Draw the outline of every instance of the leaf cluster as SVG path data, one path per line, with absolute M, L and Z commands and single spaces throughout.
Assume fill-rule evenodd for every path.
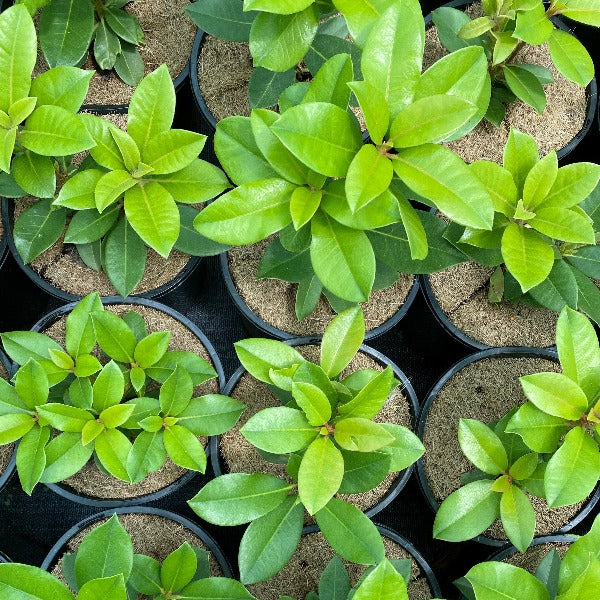
M 54 200 L 54 179 L 49 189 L 49 198 L 33 205 L 24 211 L 15 222 L 14 233 L 15 244 L 24 262 L 29 263 L 57 241 L 64 232 L 64 242 L 75 245 L 83 262 L 92 269 L 105 272 L 121 296 L 128 296 L 141 280 L 145 271 L 147 245 L 166 259 L 174 248 L 189 254 L 203 256 L 221 253 L 225 247 L 205 239 L 194 231 L 192 223 L 199 211 L 192 204 L 204 202 L 230 187 L 226 177 L 219 168 L 198 158 L 207 136 L 180 129 L 171 129 L 175 110 L 175 92 L 167 67 L 162 65 L 143 80 L 133 94 L 128 111 L 128 130 L 124 131 L 96 115 L 84 114 L 77 117 L 86 135 L 94 144 L 87 159 L 66 181 Z
M 144 64 L 137 47 L 144 43 L 144 35 L 137 17 L 123 9 L 129 0 L 17 0 L 17 4 L 24 4 L 33 16 L 41 8 L 39 16 L 39 38 L 41 49 L 49 66 L 78 66 L 84 63 L 90 51 L 101 71 L 114 69 L 123 82 L 133 87 L 139 84 L 144 74 Z
M 170 331 L 163 331 L 147 334 L 144 318 L 133 310 L 121 317 L 104 310 L 98 294 L 94 293 L 81 300 L 66 318 L 64 348 L 46 334 L 30 331 L 16 331 L 1 334 L 5 352 L 20 366 L 11 383 L 0 381 L 0 445 L 20 440 L 17 452 L 17 469 L 23 489 L 30 495 L 38 482 L 52 483 L 64 480 L 77 472 L 93 457 L 99 469 L 119 479 L 132 483 L 139 483 L 150 473 L 161 468 L 167 457 L 183 468 L 204 472 L 206 465 L 206 454 L 198 436 L 215 435 L 226 431 L 236 423 L 244 408 L 240 402 L 216 393 L 193 397 L 194 387 L 216 376 L 216 372 L 208 362 L 193 353 L 168 350 Z
M 503 166 L 484 160 L 473 162 L 468 168 L 480 181 L 494 200 L 493 228 L 488 230 L 451 223 L 443 236 L 472 260 L 484 265 L 497 267 L 490 280 L 489 301 L 496 302 L 504 299 L 544 306 L 558 312 L 565 306 L 581 309 L 596 320 L 600 317 L 600 294 L 591 280 L 600 278 L 600 248 L 596 246 L 596 233 L 600 228 L 596 214 L 600 205 L 600 167 L 592 163 L 574 163 L 559 168 L 556 153 L 552 151 L 540 159 L 535 141 L 528 135 L 512 129 L 504 150 Z
M 424 45 L 424 23 L 418 1 L 393 2 L 366 38 L 361 63 L 363 80 L 353 81 L 352 57 L 341 53 L 325 62 L 311 83 L 296 83 L 279 96 L 280 115 L 270 110 L 254 109 L 250 117 L 229 117 L 219 122 L 215 137 L 215 152 L 231 180 L 238 186 L 202 210 L 194 225 L 201 234 L 222 244 L 250 244 L 279 233 L 264 255 L 258 276 L 278 278 L 297 283 L 296 314 L 300 320 L 312 312 L 322 292 L 338 312 L 353 303 L 366 301 L 372 290 L 388 287 L 403 273 L 433 272 L 464 260 L 464 255 L 442 238 L 443 224 L 439 218 L 414 209 L 407 198 L 414 197 L 436 206 L 461 225 L 490 230 L 493 225 L 492 199 L 480 181 L 460 158 L 436 142 L 463 136 L 483 117 L 489 98 L 490 85 L 485 56 L 481 48 L 467 48 L 446 57 L 421 74 Z M 360 125 L 348 107 L 351 90 L 357 96 L 372 142 L 363 144 Z M 381 44 L 381 39 L 395 40 L 393 44 Z
M 600 587 L 600 518 L 597 517 L 588 533 L 579 538 L 571 545 L 562 559 L 555 548 L 543 557 L 533 575 L 524 569 L 504 562 L 484 562 L 475 566 L 462 578 L 454 582 L 468 600 L 491 600 L 501 597 L 507 600 L 519 600 L 524 597 L 533 600 L 569 600 L 577 598 L 595 598 Z
M 240 431 L 263 457 L 271 461 L 285 464 L 292 483 L 267 474 L 225 474 L 208 483 L 189 503 L 193 510 L 205 520 L 222 525 L 235 525 L 251 522 L 242 539 L 239 555 L 240 577 L 246 584 L 260 581 L 277 573 L 289 560 L 300 539 L 305 509 L 314 516 L 324 535 L 336 552 L 349 561 L 373 565 L 383 559 L 383 546 L 379 533 L 371 521 L 353 505 L 333 496 L 337 493 L 360 493 L 374 489 L 389 473 L 404 470 L 423 454 L 424 448 L 416 436 L 406 428 L 395 424 L 380 424 L 373 421 L 396 384 L 390 366 L 381 371 L 365 369 L 340 378 L 340 374 L 358 351 L 364 336 L 364 319 L 360 308 L 354 307 L 339 314 L 328 326 L 322 340 L 320 361 L 318 365 L 305 360 L 294 348 L 281 342 L 264 339 L 249 339 L 236 343 L 236 351 L 243 366 L 258 380 L 267 383 L 283 405 L 262 410 L 248 420 Z
M 169 598 L 185 598 L 189 600 L 207 600 L 218 598 L 225 600 L 257 600 L 239 582 L 228 578 L 210 576 L 209 552 L 186 542 L 172 552 L 161 562 L 152 557 L 134 552 L 132 541 L 115 514 L 104 523 L 93 528 L 83 539 L 77 553 L 64 555 L 62 561 L 62 571 L 68 587 L 53 575 L 37 567 L 15 563 L 0 564 L 0 592 L 11 598 L 27 598 L 31 600 L 96 600 L 100 597 L 104 600 L 165 600 Z
M 433 11 L 432 16 L 442 43 L 450 52 L 474 45 L 483 47 L 489 60 L 489 69 L 492 80 L 492 92 L 485 118 L 498 127 L 505 117 L 506 105 L 518 98 L 542 114 L 546 105 L 546 97 L 543 85 L 553 82 L 553 75 L 548 69 L 540 65 L 516 61 L 517 54 L 527 45 L 539 45 L 547 43 L 553 64 L 564 77 L 582 86 L 588 85 L 594 76 L 594 64 L 588 52 L 575 36 L 556 27 L 552 20 L 554 16 L 563 15 L 578 22 L 600 26 L 600 10 L 594 0 L 551 0 L 546 8 L 544 0 L 482 0 L 483 16 L 471 19 L 467 13 L 451 7 L 442 7 Z
M 17 5 L 4 10 L 0 15 L 0 79 L 2 83 L 0 90 L 0 194 L 5 197 L 20 197 L 26 193 L 47 199 L 55 193 L 57 163 L 54 157 L 61 157 L 74 154 L 90 148 L 96 144 L 77 114 L 85 98 L 92 73 L 73 67 L 63 66 L 54 68 L 31 79 L 37 55 L 36 33 L 32 19 L 24 6 Z

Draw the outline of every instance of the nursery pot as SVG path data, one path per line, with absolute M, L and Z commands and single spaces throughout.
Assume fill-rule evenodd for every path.
M 108 519 L 115 514 L 120 516 L 133 515 L 139 515 L 149 518 L 155 517 L 161 520 L 167 520 L 182 526 L 191 534 L 200 540 L 207 550 L 211 552 L 223 576 L 232 578 L 232 570 L 227 559 L 214 539 L 195 523 L 175 513 L 157 508 L 144 506 L 132 508 L 122 507 L 103 511 L 87 517 L 70 528 L 53 546 L 42 563 L 41 568 L 47 570 L 51 570 L 56 566 L 62 555 L 69 551 L 68 544 L 73 537 L 97 523 Z M 168 550 L 164 548 L 165 556 L 161 557 L 162 561 L 174 548 Z M 129 534 L 135 539 L 135 531 L 128 530 Z M 185 539 L 182 534 L 180 545 Z
M 216 130 L 217 120 L 207 106 L 201 91 L 200 86 L 197 67 L 201 48 L 207 34 L 199 28 L 196 34 L 188 67 L 194 103 L 196 112 L 200 114 L 201 120 L 199 124 L 201 130 L 208 130 L 213 132 Z
M 5 553 L 0 552 L 0 563 L 7 563 L 12 561 L 4 554 Z
M 571 139 L 566 141 L 560 148 L 556 148 L 557 154 L 559 160 L 571 153 L 587 134 L 592 124 L 596 110 L 597 104 L 597 83 L 595 77 L 586 88 L 586 98 L 587 102 L 585 116 L 580 129 Z M 454 0 L 442 6 L 460 9 L 464 9 L 473 4 L 472 0 Z M 557 28 L 572 34 L 573 32 L 559 17 L 553 17 L 552 21 Z M 432 16 L 430 12 L 425 19 L 426 27 L 432 23 Z M 483 157 L 472 158 L 469 162 Z M 557 130 L 561 129 L 557 126 Z M 494 143 L 494 146 L 499 147 Z
M 4 264 L 5 261 L 8 254 L 8 245 L 6 233 L 2 232 L 2 236 L 0 240 L 0 270 Z
M 194 471 L 186 471 L 185 473 L 164 487 L 135 496 L 119 498 L 113 497 L 97 497 L 77 490 L 63 482 L 44 484 L 52 490 L 63 497 L 83 505 L 97 507 L 109 508 L 121 506 L 132 506 L 140 504 L 146 504 L 168 495 L 180 488 L 198 474 Z M 106 297 L 101 299 L 104 305 L 131 305 L 154 310 L 163 313 L 169 318 L 174 320 L 189 331 L 189 335 L 197 339 L 205 349 L 217 374 L 216 382 L 218 389 L 222 389 L 225 383 L 224 371 L 220 360 L 213 346 L 200 329 L 187 318 L 170 307 L 148 299 L 138 298 L 129 298 L 125 300 L 119 297 Z M 77 303 L 73 302 L 58 308 L 44 316 L 32 327 L 32 331 L 43 332 L 60 318 L 67 315 Z M 112 478 L 112 488 L 120 480 Z M 206 447 L 207 457 L 209 457 L 209 443 Z
M 262 600 L 275 600 L 281 592 L 302 598 L 311 590 L 317 590 L 318 580 L 329 560 L 334 556 L 334 551 L 322 537 L 319 529 L 315 524 L 303 528 L 299 545 L 294 554 L 280 573 L 268 580 L 248 586 L 250 592 Z M 441 592 L 433 571 L 418 550 L 407 540 L 386 527 L 376 525 L 382 536 L 386 550 L 386 555 L 390 558 L 408 558 L 412 560 L 411 579 L 408 585 L 410 597 L 426 598 L 428 591 L 431 598 L 441 597 Z M 346 564 L 354 584 L 366 567 L 360 565 Z
M 499 419 L 524 398 L 517 376 L 552 369 L 552 363 L 559 364 L 555 351 L 533 348 L 495 348 L 478 352 L 466 357 L 454 365 L 438 380 L 429 393 L 419 415 L 417 434 L 426 445 L 426 454 L 417 461 L 417 472 L 420 486 L 432 510 L 436 513 L 440 505 L 440 496 L 447 497 L 457 486 L 458 476 L 472 466 L 463 456 L 458 444 L 456 430 L 460 417 L 472 417 L 487 422 Z M 554 531 L 536 531 L 537 535 L 568 532 L 585 518 L 595 506 L 600 498 L 600 486 L 598 486 L 580 507 L 564 507 L 560 509 L 545 509 L 544 516 L 555 521 L 553 510 L 563 511 Z M 492 546 L 504 546 L 508 544 L 508 539 L 481 534 L 474 540 Z M 425 465 L 427 457 L 441 473 L 446 472 L 445 480 L 441 475 L 431 476 Z M 444 487 L 443 494 L 434 492 L 431 480 L 435 480 L 435 486 L 439 489 L 450 478 L 451 484 Z M 520 359 L 529 359 L 536 362 L 525 366 Z M 440 467 L 441 457 L 445 459 L 445 470 Z M 435 444 L 427 443 L 429 435 Z M 455 397 L 457 406 L 452 410 Z M 449 413 L 442 410 L 451 407 Z M 473 381 L 466 380 L 469 375 Z M 449 423 L 451 427 L 443 427 Z
M 401 371 L 397 365 L 384 355 L 366 345 L 362 345 L 359 351 L 380 365 L 392 367 L 395 378 L 401 382 L 400 386 L 412 419 L 413 427 L 416 423 L 416 416 L 418 412 L 418 399 L 411 383 L 407 376 Z M 373 505 L 364 510 L 365 514 L 371 517 L 385 508 L 402 491 L 413 471 L 413 464 L 398 474 L 382 497 Z M 224 457 L 221 453 L 220 446 L 223 436 L 212 436 L 210 443 L 210 460 L 216 477 L 228 472 Z M 243 375 L 248 372 L 240 366 L 229 380 L 223 390 L 223 394 L 235 397 L 233 393 Z M 284 341 L 287 345 L 296 347 L 301 346 L 319 346 L 321 341 L 319 338 L 296 338 Z M 242 427 L 241 422 L 235 427 Z M 354 494 L 351 496 L 360 496 L 360 494 Z M 259 385 L 264 385 L 261 381 Z
M 9 444 L 4 446 L 0 446 L 0 492 L 2 491 L 10 479 L 14 472 L 16 463 L 16 449 L 15 445 Z M 1 349 L 0 351 L 0 377 L 10 378 L 14 372 L 10 361 Z
M 268 322 L 256 313 L 243 298 L 234 281 L 229 264 L 228 253 L 224 252 L 219 256 L 221 270 L 228 292 L 242 316 L 243 322 L 250 335 L 265 336 L 283 340 L 298 338 L 302 333 L 295 333 L 281 329 Z M 396 325 L 406 314 L 418 293 L 419 287 L 419 280 L 415 275 L 403 302 L 396 312 L 381 324 L 366 331 L 364 340 L 371 340 L 380 336 Z M 315 331 L 305 334 L 312 337 L 323 334 Z M 268 301 L 269 294 L 261 294 L 261 298 Z M 278 312 L 274 310 L 268 312 L 272 314 Z M 393 288 L 388 288 L 391 295 Z M 332 311 L 331 318 L 335 317 Z M 368 301 L 363 307 L 369 305 Z
M 13 235 L 14 215 L 12 208 L 13 199 L 2 198 L 2 221 L 7 242 L 11 253 L 20 268 L 34 284 L 47 293 L 66 302 L 71 302 L 81 299 L 82 295 L 63 290 L 55 285 L 45 278 L 29 264 L 25 264 L 16 248 Z M 158 298 L 174 290 L 188 278 L 199 263 L 202 257 L 190 256 L 184 267 L 169 281 L 152 289 L 140 293 L 136 293 L 129 297 Z M 82 278 L 89 274 L 95 276 L 96 272 L 86 266 L 77 258 L 78 263 L 81 262 Z M 47 267 L 42 267 L 40 271 L 45 272 Z M 114 293 L 105 295 L 112 297 Z M 76 253 L 75 247 L 72 251 Z

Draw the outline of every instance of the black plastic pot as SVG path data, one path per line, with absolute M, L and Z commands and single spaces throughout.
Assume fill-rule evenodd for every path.
M 4 264 L 5 261 L 8 254 L 8 244 L 7 239 L 8 237 L 5 232 L 4 232 L 1 239 L 0 240 L 0 270 Z
M 50 483 L 44 484 L 62 497 L 86 506 L 109 508 L 147 504 L 172 493 L 179 489 L 198 474 L 194 471 L 188 471 L 175 481 L 163 488 L 151 493 L 127 499 L 101 499 L 85 495 L 75 491 L 60 483 Z M 149 299 L 138 298 L 102 297 L 103 305 L 124 304 L 138 305 L 156 309 L 176 319 L 193 333 L 201 342 L 208 352 L 216 372 L 219 389 L 223 388 L 225 384 L 225 376 L 221 362 L 212 344 L 201 330 L 192 322 L 183 315 L 167 306 Z M 32 331 L 42 332 L 62 316 L 70 312 L 77 303 L 73 302 L 56 309 L 45 315 L 32 327 Z M 207 458 L 210 458 L 210 445 L 206 445 Z
M 392 366 L 395 378 L 401 382 L 402 390 L 410 405 L 413 418 L 413 424 L 415 424 L 419 409 L 418 398 L 409 379 L 394 362 L 376 350 L 366 345 L 361 345 L 360 351 L 386 366 Z M 367 510 L 365 514 L 370 517 L 380 512 L 394 500 L 405 486 L 413 471 L 414 465 L 412 465 L 400 473 L 382 500 Z M 220 436 L 213 436 L 210 441 L 210 458 L 215 477 L 222 475 L 226 470 L 222 463 L 219 448 Z M 246 370 L 241 366 L 233 374 L 223 389 L 223 395 L 230 395 Z M 314 336 L 284 340 L 289 346 L 320 345 L 321 339 Z
M 4 553 L 0 552 L 0 563 L 7 563 L 12 562 Z
M 430 566 L 421 554 L 412 543 L 392 530 L 382 525 L 376 524 L 376 526 L 381 535 L 388 538 L 406 550 L 416 562 L 426 579 L 432 592 L 432 598 L 442 597 L 442 593 L 434 573 Z M 303 528 L 302 532 L 303 536 L 321 531 L 317 525 L 311 525 Z
M 11 199 L 2 198 L 2 221 L 4 228 L 5 235 L 11 253 L 19 267 L 33 283 L 47 293 L 66 302 L 70 302 L 78 300 L 82 297 L 63 290 L 53 285 L 36 272 L 29 264 L 25 264 L 15 246 L 13 235 L 14 214 L 11 208 Z M 174 290 L 188 278 L 201 260 L 201 257 L 191 256 L 188 262 L 180 272 L 170 281 L 154 289 L 127 297 L 128 301 L 132 298 L 158 298 Z
M 587 87 L 587 108 L 585 120 L 581 129 L 568 144 L 557 150 L 557 156 L 560 161 L 574 150 L 576 146 L 580 143 L 589 131 L 594 119 L 598 103 L 597 94 L 597 81 L 595 76 Z M 461 8 L 466 7 L 474 2 L 471 0 L 454 0 L 443 5 L 444 7 Z M 574 35 L 574 33 L 558 16 L 551 19 L 557 28 Z M 432 16 L 430 12 L 425 18 L 426 27 L 432 23 Z
M 7 484 L 14 473 L 16 464 L 16 449 L 4 471 L 0 473 L 0 493 Z M 0 348 L 0 364 L 4 367 L 10 378 L 14 373 L 13 366 L 9 359 Z
M 196 34 L 188 67 L 194 104 L 197 113 L 201 114 L 201 122 L 198 123 L 200 130 L 205 131 L 207 130 L 213 132 L 216 130 L 217 123 L 216 119 L 207 106 L 205 102 L 200 88 L 197 69 L 197 65 L 201 48 L 206 34 L 203 30 L 199 29 Z
M 42 563 L 41 568 L 50 571 L 66 551 L 65 546 L 71 538 L 97 521 L 107 520 L 114 514 L 142 514 L 153 515 L 166 518 L 180 524 L 190 531 L 203 541 L 207 548 L 213 555 L 218 563 L 225 577 L 232 577 L 232 569 L 224 554 L 214 539 L 195 523 L 175 513 L 152 507 L 144 507 L 128 508 L 123 507 L 104 511 L 87 517 L 70 528 L 53 546 Z
M 535 348 L 515 348 L 505 347 L 488 349 L 470 355 L 461 360 L 451 367 L 434 385 L 427 396 L 420 412 L 417 428 L 417 434 L 423 442 L 425 426 L 430 408 L 438 393 L 449 380 L 466 366 L 483 359 L 492 357 L 505 358 L 517 357 L 534 358 L 541 358 L 558 362 L 558 357 L 556 352 L 552 350 Z M 600 499 L 600 486 L 597 486 L 580 511 L 567 523 L 557 530 L 556 534 L 567 533 L 582 521 L 594 508 Z M 434 513 L 438 510 L 440 504 L 435 497 L 427 479 L 423 459 L 422 457 L 417 462 L 417 470 L 418 480 L 422 491 Z M 509 545 L 508 541 L 480 535 L 472 539 L 483 544 L 499 547 Z
M 219 257 L 221 270 L 227 289 L 233 301 L 240 312 L 245 326 L 251 335 L 266 336 L 282 340 L 296 339 L 297 335 L 280 329 L 266 322 L 250 309 L 237 290 L 229 269 L 227 253 L 223 252 Z M 406 314 L 418 293 L 419 287 L 419 279 L 415 275 L 412 287 L 408 293 L 404 303 L 394 315 L 376 328 L 366 331 L 365 336 L 365 341 L 374 339 L 382 335 L 397 324 Z

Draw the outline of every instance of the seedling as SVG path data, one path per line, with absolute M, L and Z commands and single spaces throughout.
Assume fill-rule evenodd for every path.
M 17 0 L 17 4 L 23 4 L 29 9 L 32 15 L 41 9 L 39 16 L 39 35 L 40 45 L 45 58 L 50 67 L 65 65 L 77 66 L 85 62 L 89 52 L 92 54 L 100 70 L 114 69 L 120 78 L 127 84 L 135 88 L 144 76 L 144 64 L 137 47 L 144 43 L 144 36 L 137 17 L 123 9 L 129 0 L 80 0 L 76 2 L 69 0 Z
M 464 578 L 459 579 L 455 583 L 467 600 L 485 600 L 501 597 L 510 600 L 525 598 L 529 600 L 568 600 L 572 598 L 583 597 L 589 593 L 593 597 L 600 584 L 600 561 L 598 557 L 598 549 L 600 545 L 600 519 L 597 517 L 588 533 L 578 539 L 571 545 L 562 559 L 557 550 L 553 549 L 545 555 L 540 562 L 534 575 L 524 569 L 505 562 L 484 562 L 473 567 Z
M 583 310 L 596 320 L 600 318 L 600 294 L 590 278 L 600 278 L 600 248 L 596 246 L 596 233 L 600 228 L 596 214 L 600 201 L 600 166 L 592 163 L 575 163 L 559 168 L 555 151 L 540 159 L 535 141 L 529 136 L 512 128 L 505 148 L 503 166 L 483 159 L 468 166 L 494 199 L 493 229 L 488 230 L 451 224 L 443 236 L 471 259 L 481 264 L 496 267 L 490 279 L 489 300 L 495 303 L 504 299 L 544 306 L 558 312 L 566 305 Z
M 66 318 L 66 350 L 45 334 L 29 331 L 3 333 L 1 337 L 7 354 L 21 366 L 14 377 L 14 384 L 0 381 L 0 445 L 21 440 L 17 452 L 17 469 L 23 489 L 30 495 L 38 482 L 52 483 L 62 481 L 79 471 L 92 456 L 102 470 L 119 479 L 137 484 L 150 473 L 162 467 L 167 457 L 183 468 L 204 472 L 206 465 L 205 450 L 197 436 L 215 435 L 231 428 L 237 421 L 244 407 L 240 402 L 216 393 L 193 398 L 193 387 L 217 376 L 209 362 L 190 352 L 168 351 L 170 331 L 147 333 L 144 319 L 136 312 L 128 312 L 123 318 L 104 310 L 97 293 L 84 298 Z
M 414 209 L 407 198 L 417 195 L 463 225 L 489 230 L 493 224 L 492 199 L 480 181 L 458 156 L 436 142 L 462 136 L 483 117 L 489 98 L 489 79 L 484 51 L 476 46 L 449 55 L 421 74 L 424 33 L 424 24 L 419 2 L 409 0 L 391 5 L 366 39 L 362 61 L 363 81 L 352 81 L 352 57 L 340 53 L 327 61 L 312 82 L 292 86 L 280 96 L 280 113 L 256 108 L 250 117 L 230 117 L 219 122 L 215 137 L 216 154 L 236 187 L 205 208 L 194 222 L 199 233 L 220 243 L 235 245 L 250 244 L 279 233 L 265 253 L 258 275 L 297 282 L 296 315 L 300 320 L 311 313 L 323 291 L 336 312 L 368 299 L 372 290 L 390 287 L 401 273 L 433 272 L 464 260 L 464 255 L 440 238 L 444 225 L 439 218 Z M 363 144 L 359 122 L 347 109 L 351 90 L 357 95 L 372 143 Z M 381 39 L 398 39 L 398 43 L 381 46 Z M 429 253 L 428 238 L 436 248 Z
M 489 70 L 492 81 L 492 94 L 485 118 L 498 127 L 505 117 L 506 105 L 518 98 L 542 114 L 546 105 L 546 96 L 543 86 L 553 81 L 553 73 L 541 65 L 517 62 L 515 58 L 526 45 L 540 45 L 547 42 L 554 67 L 566 78 L 584 87 L 588 85 L 594 76 L 593 61 L 584 46 L 572 35 L 556 27 L 551 19 L 559 14 L 579 22 L 600 27 L 599 11 L 590 3 L 582 3 L 577 0 L 551 0 L 546 6 L 543 0 L 482 0 L 484 16 L 472 19 L 463 11 L 449 7 L 442 7 L 433 11 L 432 16 L 442 43 L 450 52 L 469 46 L 476 45 L 483 47 L 489 60 Z
M 37 567 L 15 563 L 4 563 L 0 565 L 0 590 L 6 598 L 25 597 L 37 600 L 96 600 L 100 598 L 107 600 L 159 600 L 167 598 L 183 598 L 196 599 L 219 598 L 225 600 L 257 600 L 237 581 L 223 577 L 211 577 L 208 551 L 185 542 L 161 562 L 143 554 L 134 553 L 131 537 L 123 527 L 115 514 L 104 523 L 95 527 L 84 537 L 78 550 L 75 554 L 66 553 L 62 558 L 62 573 L 67 585 L 53 575 Z
M 221 253 L 225 247 L 212 242 L 195 233 L 192 223 L 199 210 L 189 205 L 206 201 L 230 186 L 226 177 L 220 169 L 198 158 L 207 136 L 180 129 L 171 129 L 175 110 L 175 91 L 167 67 L 163 65 L 143 79 L 133 95 L 128 110 L 128 132 L 123 131 L 98 116 L 86 114 L 79 117 L 96 145 L 90 152 L 90 157 L 65 183 L 56 198 L 36 203 L 21 214 L 15 223 L 14 232 L 15 244 L 24 262 L 29 263 L 57 241 L 64 231 L 64 242 L 75 245 L 81 258 L 87 266 L 97 271 L 103 270 L 121 296 L 127 296 L 134 290 L 144 275 L 146 263 L 146 245 L 166 259 L 174 247 L 188 254 L 203 256 Z
M 383 372 L 366 369 L 340 378 L 341 373 L 357 352 L 364 337 L 364 319 L 359 307 L 354 307 L 339 314 L 328 326 L 323 337 L 320 364 L 308 362 L 293 348 L 281 342 L 264 339 L 249 339 L 236 343 L 236 351 L 242 364 L 253 377 L 270 385 L 283 405 L 262 410 L 248 420 L 240 431 L 264 458 L 287 463 L 287 472 L 293 483 L 267 474 L 225 474 L 208 483 L 189 503 L 193 510 L 206 521 L 222 525 L 235 525 L 251 522 L 242 539 L 239 555 L 240 578 L 246 583 L 261 581 L 277 573 L 288 561 L 300 539 L 305 509 L 314 516 L 324 535 L 336 552 L 349 561 L 372 565 L 383 559 L 383 543 L 375 526 L 357 507 L 333 496 L 337 493 L 356 493 L 369 491 L 383 481 L 387 474 L 405 469 L 422 455 L 424 448 L 416 436 L 406 428 L 395 424 L 378 424 L 373 421 L 397 383 L 389 366 Z

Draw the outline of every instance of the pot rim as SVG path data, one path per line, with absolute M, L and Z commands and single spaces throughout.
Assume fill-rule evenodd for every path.
M 572 152 L 575 148 L 588 133 L 594 120 L 598 103 L 598 89 L 595 75 L 591 82 L 586 87 L 586 95 L 587 105 L 585 118 L 581 128 L 577 134 L 566 144 L 561 148 L 557 150 L 557 157 L 559 161 Z M 568 33 L 576 37 L 573 30 L 559 17 L 556 16 L 551 19 L 557 28 Z M 440 6 L 440 8 L 444 7 L 457 8 L 472 4 L 475 0 L 453 0 Z M 426 27 L 432 23 L 432 13 L 430 12 L 425 18 L 425 23 Z
M 415 434 L 419 410 L 419 404 L 417 395 L 409 379 L 396 363 L 378 351 L 363 343 L 358 350 L 383 364 L 391 366 L 395 377 L 401 382 L 402 390 L 412 412 L 413 426 Z M 415 465 L 413 464 L 399 473 L 381 500 L 363 512 L 367 517 L 372 517 L 386 507 L 398 496 L 405 486 L 413 472 Z M 210 442 L 210 458 L 215 478 L 225 472 L 222 463 L 219 448 L 220 436 L 212 436 Z M 302 345 L 320 345 L 321 339 L 317 337 L 297 337 L 281 341 L 286 344 L 294 347 Z M 223 389 L 223 395 L 230 395 L 242 376 L 246 371 L 242 365 L 232 375 Z
M 200 89 L 197 65 L 199 58 L 200 50 L 203 43 L 205 35 L 209 35 L 203 30 L 198 28 L 194 41 L 188 65 L 188 69 L 194 103 L 204 119 L 209 125 L 213 132 L 216 130 L 217 120 L 207 106 Z
M 476 352 L 467 356 L 456 363 L 445 372 L 432 387 L 422 405 L 418 419 L 417 436 L 423 441 L 424 431 L 429 411 L 439 392 L 451 377 L 470 364 L 489 357 L 505 357 L 544 358 L 558 363 L 558 356 L 556 350 L 527 347 L 496 347 Z M 555 534 L 567 533 L 582 521 L 593 509 L 600 499 L 600 483 L 590 495 L 581 509 L 574 517 L 557 530 Z M 424 467 L 423 456 L 417 462 L 416 468 L 419 486 L 431 510 L 436 514 L 440 505 L 430 487 Z M 498 547 L 507 546 L 511 543 L 507 540 L 492 538 L 481 534 L 471 539 L 483 544 Z
M 245 321 L 249 323 L 262 334 L 282 341 L 296 339 L 298 335 L 280 329 L 266 322 L 260 317 L 246 304 L 234 283 L 229 267 L 227 252 L 222 252 L 219 257 L 221 272 L 230 296 Z M 396 312 L 388 319 L 376 327 L 365 332 L 364 340 L 369 341 L 381 336 L 400 322 L 412 305 L 418 293 L 420 285 L 419 277 L 413 274 L 413 282 L 407 294 L 404 302 Z M 307 337 L 316 338 L 323 337 L 315 334 Z
M 47 487 L 62 497 L 86 506 L 113 508 L 128 506 L 134 506 L 151 502 L 168 495 L 180 488 L 200 473 L 193 471 L 186 471 L 183 475 L 163 488 L 140 496 L 120 499 L 106 499 L 96 498 L 73 491 L 60 483 L 44 483 Z M 198 338 L 207 351 L 217 374 L 218 389 L 222 390 L 225 385 L 225 375 L 221 361 L 214 347 L 203 332 L 189 319 L 174 309 L 161 303 L 147 298 L 133 297 L 124 298 L 116 296 L 101 297 L 102 305 L 130 304 L 148 307 L 162 312 L 175 319 L 191 331 L 194 336 Z M 73 309 L 77 302 L 72 302 L 52 310 L 42 317 L 32 326 L 31 331 L 39 332 L 52 324 L 60 317 L 68 313 Z M 207 443 L 206 448 L 207 459 L 210 459 L 210 443 Z
M 2 552 L 0 550 L 0 563 L 8 563 L 12 562 L 8 556 Z
M 552 543 L 566 543 L 571 544 L 581 537 L 575 534 L 567 535 L 556 534 L 558 535 L 548 535 L 536 537 L 534 538 L 529 547 Z M 509 544 L 508 546 L 493 553 L 489 556 L 488 561 L 502 561 L 505 559 L 515 555 L 520 552 L 513 545 Z
M 233 572 L 228 560 L 218 544 L 211 535 L 194 522 L 174 512 L 158 508 L 146 506 L 139 506 L 135 507 L 118 507 L 90 515 L 86 517 L 68 529 L 52 547 L 42 562 L 41 568 L 47 570 L 54 564 L 66 543 L 75 535 L 97 521 L 109 519 L 113 514 L 147 514 L 165 518 L 179 523 L 199 537 L 216 559 L 225 577 L 233 577 Z
M 16 457 L 17 443 L 11 457 L 5 469 L 0 474 L 0 492 L 3 490 L 10 480 L 14 473 L 16 466 Z M 14 367 L 10 360 L 0 347 L 0 364 L 4 367 L 10 379 L 14 373 Z M 0 551 L 0 558 L 2 553 Z
M 50 295 L 63 301 L 68 302 L 79 300 L 83 297 L 63 290 L 55 286 L 41 276 L 28 264 L 24 263 L 14 243 L 13 231 L 14 215 L 10 208 L 10 199 L 1 198 L 2 210 L 2 221 L 9 249 L 18 266 L 34 284 Z M 127 299 L 140 298 L 152 299 L 161 297 L 179 287 L 192 273 L 200 262 L 202 257 L 190 255 L 189 259 L 185 266 L 177 273 L 173 279 L 153 289 L 126 297 Z M 105 298 L 120 297 L 112 294 L 100 297 Z

